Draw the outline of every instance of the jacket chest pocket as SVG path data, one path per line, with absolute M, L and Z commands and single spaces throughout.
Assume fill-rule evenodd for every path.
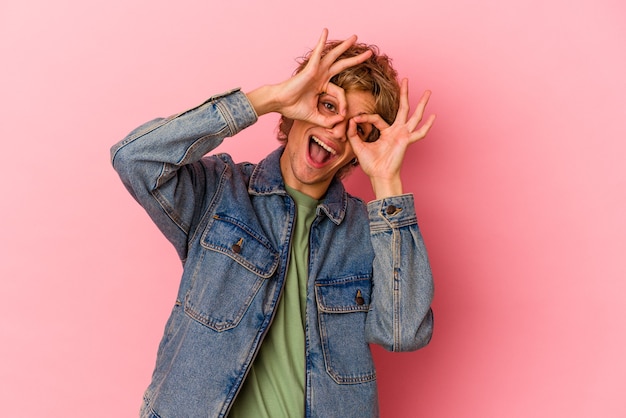
M 201 238 L 202 253 L 201 259 L 195 272 L 192 284 L 185 298 L 185 312 L 199 322 L 217 331 L 223 331 L 236 327 L 264 282 L 274 274 L 279 263 L 279 256 L 265 237 L 256 233 L 235 219 L 216 215 Z
M 365 321 L 370 302 L 371 284 L 370 278 L 360 276 L 320 283 L 316 283 L 315 289 L 318 312 L 320 335 L 326 370 L 333 380 L 339 384 L 353 384 L 371 381 L 376 379 L 375 370 L 369 346 L 365 339 Z

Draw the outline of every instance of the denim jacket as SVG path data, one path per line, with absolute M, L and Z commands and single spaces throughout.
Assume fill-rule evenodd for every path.
M 175 247 L 184 267 L 177 297 L 159 346 L 155 369 L 142 406 L 142 417 L 226 417 L 270 325 L 285 282 L 296 205 L 286 192 L 279 165 L 281 147 L 257 164 L 234 163 L 228 154 L 205 156 L 226 138 L 254 123 L 258 119 L 246 96 L 237 89 L 211 98 L 200 106 L 169 118 L 151 121 L 136 129 L 111 149 L 112 162 L 126 187 Z M 433 286 L 427 255 L 417 223 L 412 194 L 373 201 L 366 206 L 362 201 L 347 194 L 339 180 L 333 180 L 317 211 L 310 233 L 310 252 L 306 315 L 306 375 L 305 417 L 378 417 L 376 375 L 369 346 L 372 342 L 394 351 L 416 350 L 429 342 L 433 324 L 431 305 Z

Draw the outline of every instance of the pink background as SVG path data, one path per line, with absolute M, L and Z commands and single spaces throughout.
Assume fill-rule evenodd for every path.
M 622 0 L 343 1 L 287 2 L 112 0 L 106 2 L 22 0 L 0 2 L 0 135 L 3 155 L 0 254 L 0 401 L 2 417 L 135 417 L 153 367 L 158 342 L 174 296 L 181 268 L 173 250 L 123 188 L 109 164 L 109 147 L 141 122 L 189 108 L 211 95 L 239 85 L 245 90 L 290 76 L 296 58 L 312 46 L 325 26 L 333 39 L 355 34 L 391 55 L 401 75 L 410 77 L 413 102 L 426 87 L 433 91 L 430 110 L 439 116 L 430 137 L 412 148 L 404 168 L 406 189 L 416 193 L 419 219 L 430 253 L 436 281 L 436 331 L 430 347 L 411 354 L 391 354 L 376 349 L 383 417 L 626 417 L 626 264 L 626 163 L 626 7 Z M 242 160 L 256 161 L 277 146 L 273 134 L 276 117 L 271 115 L 221 148 Z M 347 182 L 350 191 L 367 199 L 372 197 L 367 180 L 358 172 Z

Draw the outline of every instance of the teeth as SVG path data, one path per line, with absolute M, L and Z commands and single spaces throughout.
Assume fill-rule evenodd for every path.
M 337 154 L 336 153 L 336 151 L 325 144 L 315 136 L 312 136 L 312 139 L 320 146 L 328 152 L 333 155 Z

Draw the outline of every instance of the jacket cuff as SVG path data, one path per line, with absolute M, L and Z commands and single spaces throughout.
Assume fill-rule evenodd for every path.
M 213 96 L 208 99 L 203 105 L 215 106 L 220 112 L 228 125 L 230 134 L 227 136 L 233 136 L 239 132 L 252 125 L 258 120 L 258 116 L 247 97 L 238 87 Z
M 402 195 L 389 197 L 369 202 L 367 206 L 371 231 L 392 228 L 399 228 L 404 226 L 416 224 L 417 220 L 414 203 L 414 199 L 413 194 L 404 194 Z

